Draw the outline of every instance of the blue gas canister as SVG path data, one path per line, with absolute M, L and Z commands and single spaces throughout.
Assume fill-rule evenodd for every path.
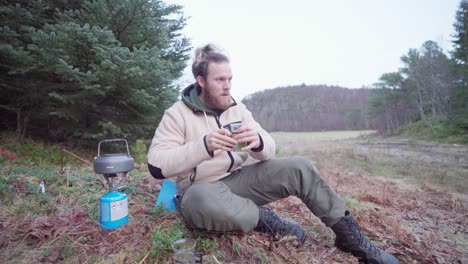
M 127 223 L 128 223 L 128 198 L 126 194 L 121 192 L 110 192 L 101 196 L 99 204 L 100 206 L 100 224 L 103 229 L 108 230 L 112 230 L 117 228 Z
M 123 184 L 115 185 L 115 179 L 119 174 L 124 176 L 134 168 L 134 161 L 130 154 L 127 141 L 123 139 L 110 139 L 99 142 L 98 147 L 98 153 L 94 160 L 94 172 L 98 174 L 103 174 L 109 186 L 109 192 L 100 197 L 99 204 L 99 220 L 101 227 L 105 230 L 113 230 L 127 223 L 128 223 L 128 198 L 126 194 L 119 191 L 125 187 Z M 126 153 L 115 153 L 101 154 L 101 143 L 113 142 L 116 141 L 124 141 L 126 145 Z

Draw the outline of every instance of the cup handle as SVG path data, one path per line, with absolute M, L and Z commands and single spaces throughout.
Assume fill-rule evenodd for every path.
M 195 264 L 202 264 L 202 259 L 203 255 L 202 252 L 199 251 L 194 253 L 195 259 Z

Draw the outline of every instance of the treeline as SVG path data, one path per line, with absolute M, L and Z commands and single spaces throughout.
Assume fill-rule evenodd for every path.
M 376 127 L 375 120 L 366 114 L 368 111 L 369 89 L 350 89 L 338 87 L 324 86 L 308 86 L 304 84 L 303 85 L 286 87 L 267 90 L 255 93 L 245 98 L 243 102 L 253 114 L 256 120 L 268 131 L 293 131 L 302 132 L 309 131 L 332 130 L 371 129 Z
M 442 133 L 451 134 L 467 134 L 468 130 L 468 1 L 462 0 L 456 13 L 454 27 L 455 31 L 453 43 L 453 50 L 449 58 L 434 41 L 426 41 L 419 49 L 411 49 L 400 58 L 404 66 L 397 71 L 382 74 L 377 84 L 370 101 L 370 109 L 369 114 L 380 119 L 382 123 L 377 127 L 381 130 L 392 132 L 411 122 L 419 121 L 429 128 L 435 136 Z
M 441 133 L 467 135 L 468 129 L 468 0 L 462 0 L 456 15 L 454 41 L 454 48 L 451 57 L 447 56 L 435 42 L 427 41 L 418 49 L 411 49 L 400 58 L 404 66 L 396 72 L 383 73 L 373 89 L 347 89 L 335 87 L 317 86 L 295 86 L 268 90 L 251 95 L 243 101 L 252 112 L 255 117 L 268 131 L 307 131 L 349 129 L 377 129 L 384 132 L 391 133 L 406 125 L 418 121 L 422 122 L 436 135 Z
M 161 0 L 66 0 L 16 1 L 0 0 L 0 129 L 15 129 L 18 139 L 26 135 L 39 136 L 50 140 L 67 141 L 82 141 L 118 137 L 133 139 L 147 136 L 152 133 L 164 110 L 177 99 L 178 89 L 171 84 L 181 75 L 186 65 L 190 48 L 189 40 L 178 33 L 186 24 L 179 5 L 165 5 Z

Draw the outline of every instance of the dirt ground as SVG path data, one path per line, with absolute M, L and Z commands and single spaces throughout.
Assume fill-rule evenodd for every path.
M 322 175 L 338 193 L 344 197 L 369 238 L 388 251 L 395 254 L 403 263 L 468 263 L 468 199 L 466 187 L 468 183 L 468 150 L 467 146 L 427 143 L 395 138 L 385 139 L 363 139 L 340 141 L 315 141 L 311 139 L 305 144 L 300 144 L 290 139 L 283 141 L 277 139 L 286 154 L 295 154 L 308 156 L 317 165 Z M 361 165 L 372 162 L 385 163 L 397 167 L 403 163 L 403 167 L 386 173 L 386 178 L 362 169 Z M 335 248 L 316 245 L 317 251 L 312 251 L 314 256 L 320 256 L 318 263 L 330 263 L 336 260 Z M 446 178 L 433 184 L 434 180 L 427 175 L 420 176 L 404 174 L 431 173 L 440 174 L 441 170 Z M 425 169 L 406 168 L 422 165 Z M 432 179 L 431 183 L 425 183 L 424 179 Z M 456 186 L 452 186 L 449 181 L 454 181 Z M 347 164 L 340 167 L 339 163 Z
M 356 217 L 371 240 L 387 243 L 383 247 L 388 251 L 395 254 L 404 263 L 468 263 L 468 218 L 467 201 L 465 196 L 453 195 L 426 186 L 418 187 L 404 183 L 406 182 L 373 177 L 371 178 L 363 176 L 350 174 L 343 174 L 337 171 L 326 172 L 323 174 L 339 194 L 349 199 L 355 199 L 365 206 L 356 208 Z

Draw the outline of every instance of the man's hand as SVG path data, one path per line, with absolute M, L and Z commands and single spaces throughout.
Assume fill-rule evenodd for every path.
M 259 147 L 261 142 L 259 136 L 259 135 L 256 131 L 249 127 L 245 126 L 241 126 L 236 132 L 236 134 L 234 137 L 235 140 L 237 140 L 238 144 L 247 143 L 247 146 L 241 148 L 241 151 L 247 151 L 254 148 L 258 148 Z
M 231 137 L 232 134 L 228 130 L 223 128 L 224 129 L 219 129 L 212 132 L 206 136 L 206 143 L 209 151 L 213 152 L 215 150 L 219 149 L 227 151 L 232 151 L 234 146 L 238 144 L 238 141 L 232 138 Z

